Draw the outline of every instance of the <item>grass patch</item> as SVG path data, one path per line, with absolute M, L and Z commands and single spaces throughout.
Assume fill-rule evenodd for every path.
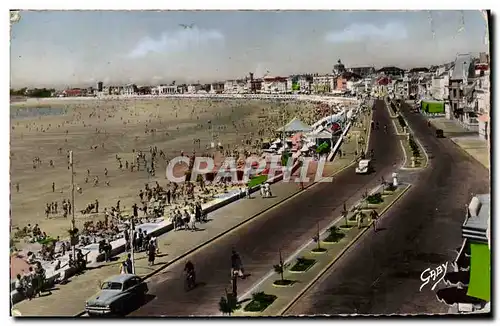
M 303 257 L 299 257 L 298 259 L 297 257 L 297 262 L 294 264 L 290 270 L 290 271 L 295 272 L 304 272 L 311 268 L 315 263 L 316 262 L 314 259 L 310 259 Z
M 336 243 L 338 242 L 345 237 L 345 234 L 343 233 L 337 232 L 339 233 L 332 233 L 327 236 L 323 241 L 323 242 L 330 243 Z M 344 226 L 345 228 L 345 225 Z
M 370 195 L 367 198 L 366 196 L 366 201 L 368 204 L 375 205 L 382 203 L 384 201 L 380 192 L 377 192 L 377 193 Z
M 244 307 L 244 311 L 251 312 L 262 312 L 277 299 L 277 296 L 269 294 L 267 294 L 263 292 L 258 292 L 253 294 L 252 295 L 252 300 Z
M 267 175 L 259 175 L 261 176 L 252 177 L 248 183 L 248 187 L 251 188 L 261 184 L 267 181 L 268 177 Z
M 324 253 L 328 250 L 324 248 L 315 248 L 311 250 L 313 251 L 311 252 L 316 253 Z
M 285 279 L 281 280 L 275 280 L 273 283 L 273 285 L 278 286 L 282 286 L 284 287 L 293 285 L 296 282 L 294 281 Z

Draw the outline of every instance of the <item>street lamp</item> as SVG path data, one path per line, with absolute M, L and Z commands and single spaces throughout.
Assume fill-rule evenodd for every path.
M 75 217 L 75 204 L 74 206 L 75 200 L 75 195 L 74 190 L 75 192 L 74 177 L 74 172 L 73 155 L 73 151 L 69 151 L 69 162 L 71 169 L 71 201 L 72 219 L 71 223 L 72 227 L 72 232 L 76 229 Z M 75 258 L 76 257 L 75 252 L 75 240 L 71 238 L 72 246 L 73 258 Z M 73 236 L 74 238 L 74 234 L 72 233 L 72 238 Z

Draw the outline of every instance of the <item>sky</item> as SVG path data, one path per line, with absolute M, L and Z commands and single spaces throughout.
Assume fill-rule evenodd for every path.
M 278 76 L 302 73 L 330 73 L 334 64 L 340 59 L 347 67 L 368 66 L 380 67 L 390 65 L 407 68 L 437 64 L 453 61 L 457 53 L 488 52 L 486 23 L 481 12 L 477 11 L 222 11 L 22 11 L 20 21 L 11 26 L 11 87 L 54 87 L 58 88 L 95 86 L 98 80 L 110 85 L 134 83 L 140 85 L 156 85 L 162 83 L 205 82 L 246 77 L 252 71 L 258 78 L 266 74 Z

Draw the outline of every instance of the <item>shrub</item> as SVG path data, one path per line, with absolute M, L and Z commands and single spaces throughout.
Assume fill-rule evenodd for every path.
M 392 184 L 390 184 L 387 186 L 386 186 L 385 190 L 388 191 L 395 191 L 397 187 L 395 186 L 393 185 L 395 184 L 390 183 Z
M 410 148 L 411 148 L 412 154 L 415 157 L 420 157 L 420 152 L 419 148 L 412 135 L 410 135 L 408 140 Z
M 382 194 L 380 193 L 376 193 L 372 195 L 371 195 L 366 198 L 366 201 L 370 204 L 378 204 L 382 202 L 383 202 Z
M 402 126 L 400 127 L 404 127 L 403 128 L 407 126 L 405 121 L 403 117 L 399 115 L 398 114 L 398 118 L 397 116 L 400 125 Z

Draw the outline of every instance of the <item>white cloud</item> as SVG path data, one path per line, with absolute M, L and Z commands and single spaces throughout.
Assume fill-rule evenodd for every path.
M 374 39 L 384 41 L 398 41 L 406 39 L 408 36 L 407 30 L 403 24 L 392 22 L 380 27 L 372 24 L 355 23 L 348 26 L 342 31 L 335 31 L 328 33 L 325 37 L 325 41 L 333 43 L 356 42 L 360 42 Z
M 210 30 L 200 29 L 195 26 L 195 27 L 188 29 L 184 29 L 173 32 L 164 32 L 159 39 L 153 39 L 149 37 L 143 38 L 129 54 L 129 57 L 134 58 L 143 57 L 151 53 L 158 53 L 177 52 L 192 48 L 195 49 L 203 45 L 205 45 L 211 42 L 224 42 L 224 35 L 218 31 L 214 30 Z

